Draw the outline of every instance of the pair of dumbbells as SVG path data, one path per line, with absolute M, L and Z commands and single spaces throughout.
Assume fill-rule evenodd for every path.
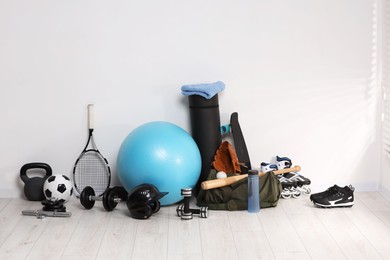
M 193 218 L 193 215 L 199 215 L 199 217 L 203 218 L 207 218 L 208 216 L 208 207 L 202 207 L 198 209 L 191 209 L 189 205 L 190 203 L 190 199 L 192 195 L 192 189 L 190 188 L 183 188 L 185 189 L 181 189 L 181 194 L 184 198 L 184 204 L 182 204 L 178 205 L 176 209 L 177 215 L 179 218 L 180 216 L 182 220 L 189 220 Z
M 93 188 L 89 186 L 86 186 L 82 191 L 80 195 L 80 202 L 85 209 L 89 209 L 93 208 L 96 201 L 102 201 L 103 203 L 104 209 L 107 211 L 113 211 L 116 207 L 119 202 L 128 200 L 127 199 L 128 192 L 122 187 L 118 186 L 110 188 L 105 191 L 102 196 L 96 196 L 95 192 Z

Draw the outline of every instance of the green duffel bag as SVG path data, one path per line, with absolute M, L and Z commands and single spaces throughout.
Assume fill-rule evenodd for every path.
M 228 186 L 207 190 L 202 189 L 198 192 L 197 199 L 197 206 L 202 207 L 206 206 L 210 209 L 215 210 L 230 210 L 228 211 L 247 210 L 248 204 L 247 205 L 248 194 L 248 182 L 247 177 L 237 182 Z M 260 177 L 259 176 L 260 204 L 261 208 L 273 207 L 277 206 L 281 193 L 282 187 L 280 182 L 272 171 Z M 209 174 L 208 180 L 216 179 L 216 170 L 212 169 Z M 228 177 L 233 175 L 228 174 Z

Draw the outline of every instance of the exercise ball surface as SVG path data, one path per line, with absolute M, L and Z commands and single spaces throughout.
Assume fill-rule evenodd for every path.
M 121 183 L 128 192 L 135 187 L 141 184 L 147 183 L 155 185 L 160 192 L 170 192 L 160 200 L 161 205 L 168 205 L 176 203 L 183 199 L 181 192 L 181 188 L 194 188 L 200 176 L 201 168 L 201 157 L 200 152 L 193 138 L 185 130 L 174 124 L 162 121 L 157 121 L 144 124 L 136 128 L 126 137 L 121 145 L 118 155 L 117 162 L 118 177 Z

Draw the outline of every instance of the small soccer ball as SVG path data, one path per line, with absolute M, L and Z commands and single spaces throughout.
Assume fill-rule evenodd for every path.
M 48 201 L 55 202 L 65 203 L 69 200 L 73 192 L 73 188 L 72 184 L 70 180 L 67 176 L 63 175 L 53 175 L 46 179 L 46 180 L 43 187 L 43 191 L 45 196 Z

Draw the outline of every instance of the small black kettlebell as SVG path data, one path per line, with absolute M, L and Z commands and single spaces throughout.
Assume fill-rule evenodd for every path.
M 52 175 L 52 170 L 50 166 L 48 164 L 35 162 L 36 163 L 30 163 L 23 165 L 20 171 L 20 176 L 21 180 L 25 183 L 24 189 L 24 193 L 27 199 L 31 201 L 41 201 L 45 199 L 44 192 L 43 194 L 43 189 L 44 183 L 47 178 Z M 27 170 L 31 170 L 29 169 L 42 169 L 46 171 L 45 176 L 41 177 L 31 177 L 31 178 L 27 176 Z

